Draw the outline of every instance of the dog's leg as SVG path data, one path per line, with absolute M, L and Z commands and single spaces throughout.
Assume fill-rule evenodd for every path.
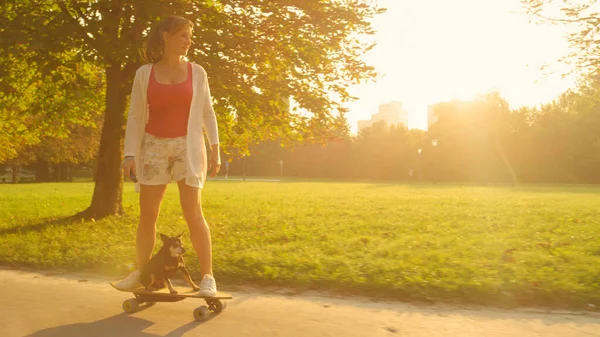
M 171 294 L 176 294 L 178 293 L 173 287 L 169 278 L 164 278 L 165 282 L 168 287 L 169 290 Z
M 155 274 L 151 273 L 149 274 L 150 282 L 145 286 L 145 290 L 149 291 L 153 291 L 154 290 L 153 287 L 155 279 Z
M 188 269 L 184 266 L 179 268 L 183 275 L 183 277 L 188 284 L 192 287 L 194 291 L 199 291 L 199 287 L 194 283 L 189 273 Z

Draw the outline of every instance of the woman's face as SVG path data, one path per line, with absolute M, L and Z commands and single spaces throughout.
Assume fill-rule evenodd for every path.
M 191 37 L 191 33 L 190 28 L 186 26 L 180 29 L 173 34 L 169 34 L 165 32 L 163 36 L 165 43 L 165 52 L 168 53 L 177 55 L 182 56 L 186 55 L 190 47 L 192 42 Z

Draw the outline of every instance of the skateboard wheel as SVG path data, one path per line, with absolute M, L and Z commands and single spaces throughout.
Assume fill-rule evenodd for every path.
M 140 303 L 138 299 L 129 299 L 123 302 L 123 310 L 127 313 L 131 313 L 135 312 L 138 308 Z
M 226 309 L 226 302 L 222 302 L 217 300 L 218 301 L 213 302 L 213 310 L 214 312 L 219 313 Z
M 206 306 L 203 306 L 196 308 L 193 313 L 194 318 L 195 320 L 200 322 L 206 320 L 208 313 L 208 309 Z

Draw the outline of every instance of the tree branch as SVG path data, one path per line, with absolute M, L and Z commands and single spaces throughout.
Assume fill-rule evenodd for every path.
M 81 34 L 82 39 L 89 45 L 96 49 L 96 50 L 100 49 L 98 45 L 96 44 L 96 40 L 90 38 L 89 36 L 82 25 L 78 22 L 79 17 L 73 17 L 63 1 L 58 1 L 57 3 L 61 10 L 70 20 L 73 25 L 77 26 L 77 29 Z M 85 22 L 87 21 L 83 18 L 81 18 Z

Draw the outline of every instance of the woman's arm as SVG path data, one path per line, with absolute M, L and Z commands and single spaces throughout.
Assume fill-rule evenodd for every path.
M 124 157 L 130 156 L 134 156 L 136 152 L 137 143 L 136 141 L 139 137 L 141 131 L 140 128 L 142 115 L 144 111 L 144 105 L 142 93 L 143 91 L 140 71 L 138 70 L 135 75 L 133 83 L 130 101 L 130 105 L 127 120 L 124 143 Z
M 204 128 L 208 138 L 211 149 L 218 149 L 219 141 L 218 131 L 218 127 L 215 113 L 212 104 L 210 89 L 206 72 L 204 72 L 204 97 L 205 101 L 204 103 L 203 122 Z

